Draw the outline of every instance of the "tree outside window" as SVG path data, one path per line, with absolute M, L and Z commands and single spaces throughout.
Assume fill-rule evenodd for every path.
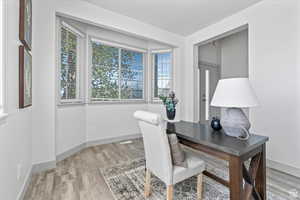
M 94 100 L 101 100 L 105 101 L 114 100 L 142 100 L 144 97 L 144 74 L 143 53 L 120 48 L 104 45 L 101 42 L 91 41 L 92 51 L 91 81 L 91 98 Z
M 165 52 L 167 53 L 154 53 L 153 56 L 153 65 L 154 69 L 153 76 L 153 84 L 154 88 L 153 95 L 154 98 L 158 98 L 160 95 L 167 96 L 169 93 L 171 89 L 172 79 L 172 56 L 170 52 Z
M 77 90 L 78 85 L 77 84 L 77 73 L 78 65 L 77 60 L 78 54 L 77 50 L 78 40 L 77 36 L 70 31 L 62 27 L 61 30 L 61 56 L 60 54 L 61 62 L 61 66 L 60 71 L 61 69 L 60 78 L 60 96 L 62 100 L 66 100 L 75 99 L 78 97 Z

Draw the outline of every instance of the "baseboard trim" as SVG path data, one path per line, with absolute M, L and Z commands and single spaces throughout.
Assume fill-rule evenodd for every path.
M 56 156 L 56 162 L 58 162 L 64 160 L 66 158 L 71 156 L 85 148 L 86 148 L 86 143 L 81 143 L 83 144 L 80 144 L 64 152 L 57 155 Z
M 32 171 L 33 174 L 48 170 L 56 168 L 56 162 L 54 159 L 53 161 L 49 161 L 40 163 L 33 164 Z
M 89 141 L 86 142 L 86 147 L 96 146 L 99 145 L 112 143 L 119 142 L 126 140 L 129 140 L 141 138 L 143 136 L 140 134 L 131 134 L 133 135 L 129 135 L 117 137 L 112 138 L 104 139 Z
M 289 174 L 300 178 L 300 169 L 298 168 L 296 168 L 292 166 L 288 165 L 275 161 L 267 159 L 267 167 Z
M 80 151 L 85 148 L 99 145 L 112 143 L 141 138 L 143 136 L 140 134 L 131 134 L 133 135 L 128 135 L 124 136 L 111 138 L 92 141 L 88 141 L 79 145 L 76 146 L 56 156 L 56 160 L 33 164 L 30 170 L 26 176 L 25 180 L 21 188 L 19 195 L 17 196 L 17 200 L 21 200 L 24 199 L 25 195 L 30 183 L 33 174 L 56 168 L 56 163 Z
M 118 137 L 103 139 L 91 141 L 88 141 L 86 142 L 76 146 L 64 152 L 59 154 L 56 156 L 56 160 L 52 161 L 45 162 L 34 164 L 33 165 L 32 170 L 32 174 L 37 173 L 51 169 L 55 168 L 56 167 L 56 163 L 63 160 L 68 157 L 71 156 L 85 148 L 99 145 L 104 144 L 106 144 L 118 142 L 126 140 L 137 139 L 142 137 L 143 136 L 139 133 L 140 134 L 135 134 Z
M 66 158 L 71 156 L 84 149 L 85 148 L 99 145 L 103 144 L 107 144 L 112 143 L 119 142 L 121 141 L 135 139 L 140 138 L 143 136 L 140 134 L 131 134 L 133 135 L 128 135 L 124 136 L 98 140 L 88 141 L 84 143 L 78 145 L 64 152 L 57 155 L 56 156 L 56 162 L 58 162 L 63 160 Z
M 112 143 L 119 142 L 126 140 L 128 140 L 137 139 L 142 137 L 143 136 L 139 133 L 140 134 L 135 134 L 118 137 L 103 139 L 98 140 L 88 141 L 82 144 L 76 146 L 62 153 L 57 155 L 55 161 L 51 161 L 35 164 L 34 163 L 32 167 L 29 175 L 40 172 L 55 168 L 56 167 L 56 163 L 63 160 L 68 157 L 71 156 L 85 148 L 99 145 Z M 267 159 L 267 167 L 295 176 L 300 178 L 300 169 L 275 161 Z M 26 182 L 30 180 L 26 180 L 25 184 L 29 184 Z
M 33 172 L 33 167 L 31 167 L 25 178 L 24 182 L 17 197 L 17 200 L 23 200 L 25 196 L 27 190 L 29 186 Z

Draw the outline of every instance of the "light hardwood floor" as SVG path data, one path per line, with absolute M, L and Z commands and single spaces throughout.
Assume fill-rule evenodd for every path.
M 143 144 L 141 140 L 132 140 L 132 143 L 126 144 L 115 143 L 96 146 L 85 149 L 66 159 L 58 163 L 56 169 L 47 171 L 33 175 L 31 182 L 25 196 L 25 200 L 105 200 L 114 200 L 112 195 L 103 178 L 98 168 L 104 168 L 135 159 L 144 157 Z M 300 180 L 296 178 L 280 172 L 268 169 L 268 187 L 274 192 L 283 193 L 292 186 L 298 185 L 300 190 Z
M 138 158 L 144 157 L 143 143 L 139 140 L 132 140 L 133 143 L 129 144 L 108 144 L 87 148 L 64 160 L 58 163 L 56 169 L 51 170 L 33 175 L 31 182 L 25 196 L 25 200 L 94 200 L 113 200 L 111 193 L 100 173 L 99 168 L 104 168 L 123 162 Z

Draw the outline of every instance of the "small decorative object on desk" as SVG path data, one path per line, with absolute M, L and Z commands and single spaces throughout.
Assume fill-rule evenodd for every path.
M 175 94 L 175 92 L 171 91 L 168 96 L 166 96 L 160 95 L 159 97 L 162 101 L 166 108 L 166 110 L 167 116 L 169 120 L 174 120 L 176 115 L 176 106 L 179 101 L 176 97 Z
M 219 118 L 217 117 L 213 117 L 211 123 L 212 130 L 213 129 L 216 131 L 218 131 L 222 129 L 221 123 Z

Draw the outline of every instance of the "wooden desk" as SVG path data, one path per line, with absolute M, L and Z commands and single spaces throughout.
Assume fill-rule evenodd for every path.
M 227 161 L 229 162 L 229 182 L 207 171 L 204 172 L 205 175 L 230 188 L 230 200 L 247 200 L 252 198 L 260 200 L 266 200 L 266 142 L 268 141 L 268 137 L 253 135 L 246 141 L 239 140 L 233 137 L 226 136 L 223 131 L 213 131 L 209 125 L 203 125 L 203 124 L 182 121 L 174 123 L 167 123 L 167 133 L 175 133 L 182 144 Z M 249 170 L 245 167 L 244 163 L 246 160 L 251 159 Z M 245 185 L 243 184 L 243 180 L 245 180 Z

